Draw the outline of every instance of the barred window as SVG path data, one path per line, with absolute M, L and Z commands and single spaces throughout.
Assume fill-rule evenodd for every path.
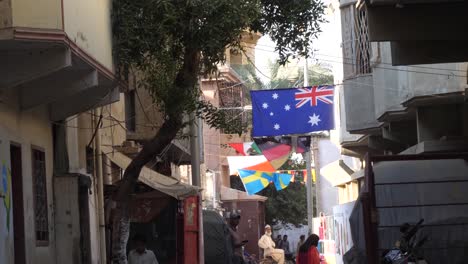
M 363 8 L 356 11 L 356 33 L 357 37 L 356 44 L 357 48 L 356 57 L 356 74 L 364 74 L 371 73 L 371 62 L 370 64 L 371 48 L 369 38 L 368 26 L 367 17 L 367 11 Z
M 342 9 L 342 33 L 343 43 L 342 43 L 344 67 L 343 68 L 345 78 L 363 74 L 367 74 L 372 72 L 371 63 L 371 44 L 369 40 L 369 33 L 367 17 L 367 13 L 366 8 L 356 9 L 355 5 L 349 5 Z
M 219 86 L 219 108 L 227 114 L 228 119 L 231 124 L 235 124 L 235 126 L 241 127 L 245 127 L 250 124 L 252 119 L 252 112 L 244 109 L 245 105 L 250 104 L 250 100 L 246 97 L 249 95 L 249 92 L 245 86 L 239 83 L 223 82 L 218 84 Z M 220 133 L 225 133 L 223 129 Z
M 32 169 L 34 197 L 34 210 L 35 222 L 36 244 L 39 246 L 47 246 L 49 241 L 48 213 L 46 174 L 45 155 L 44 151 L 32 148 Z

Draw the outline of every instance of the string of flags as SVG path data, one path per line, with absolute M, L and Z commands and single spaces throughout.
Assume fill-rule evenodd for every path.
M 273 181 L 277 190 L 281 190 L 287 187 L 297 174 L 297 170 L 277 170 L 285 164 L 293 152 L 300 153 L 307 152 L 311 142 L 306 142 L 298 136 L 298 141 L 293 143 L 291 138 L 287 141 L 286 135 L 304 134 L 319 131 L 330 130 L 334 128 L 333 102 L 334 86 L 322 85 L 309 87 L 251 91 L 253 123 L 252 135 L 256 138 L 254 142 L 236 143 L 228 144 L 243 156 L 227 157 L 231 174 L 238 172 L 248 194 L 254 194 L 264 189 Z M 300 170 L 303 182 L 307 181 L 307 170 Z M 314 183 L 316 178 L 314 169 L 312 175 Z M 265 139 L 261 137 L 271 137 Z
M 286 188 L 290 183 L 295 181 L 295 176 L 298 174 L 302 174 L 302 179 L 299 181 L 304 184 L 307 180 L 307 170 L 281 170 L 274 172 L 268 172 L 252 170 L 239 169 L 238 173 L 244 185 L 246 192 L 250 195 L 252 195 L 259 192 L 265 188 L 271 183 L 273 183 L 278 191 Z M 312 171 L 313 180 L 315 183 L 315 171 Z
M 278 138 L 268 138 L 256 139 L 252 142 L 236 143 L 232 143 L 228 144 L 242 156 L 231 156 L 227 157 L 230 169 L 230 174 L 237 173 L 238 169 L 256 170 L 268 172 L 274 172 L 286 163 L 293 152 L 298 153 L 303 153 L 309 151 L 310 141 L 310 137 L 298 137 L 294 145 L 291 137 L 280 137 Z M 294 149 L 293 145 L 297 146 Z
M 288 174 L 290 174 L 292 177 L 291 182 L 295 182 L 297 177 L 295 176 L 299 176 L 298 174 L 300 173 L 302 177 L 302 179 L 299 178 L 298 180 L 303 183 L 306 183 L 307 181 L 308 173 L 307 175 L 307 170 L 278 170 L 277 173 Z M 316 182 L 316 177 L 315 170 L 312 170 L 312 178 L 313 182 Z
M 294 149 L 291 138 L 267 138 L 257 139 L 253 142 L 233 143 L 228 144 L 241 156 L 227 156 L 231 175 L 239 175 L 243 183 L 248 194 L 253 194 L 262 190 L 272 182 L 276 184 L 277 190 L 281 190 L 287 187 L 290 182 L 298 181 L 302 183 L 307 182 L 307 170 L 277 170 L 288 161 L 292 152 L 303 153 L 309 150 L 310 142 L 307 136 L 298 138 Z M 313 170 L 313 179 L 315 182 L 315 174 Z
M 246 192 L 250 195 L 252 195 L 259 192 L 268 186 L 272 181 L 277 191 L 278 190 L 282 190 L 286 188 L 290 184 L 292 177 L 290 174 L 284 174 L 271 172 L 267 172 L 248 170 L 244 170 L 240 169 L 238 171 L 241 179 L 244 185 Z

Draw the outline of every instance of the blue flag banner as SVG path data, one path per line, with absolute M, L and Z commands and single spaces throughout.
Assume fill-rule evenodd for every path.
M 297 88 L 251 91 L 253 118 L 253 137 L 275 136 L 295 134 L 301 134 L 334 129 L 334 117 L 333 104 L 334 86 L 325 86 Z
M 273 181 L 272 173 L 262 172 L 261 171 L 245 170 L 240 169 L 239 171 L 238 169 L 239 175 L 244 185 L 246 192 L 250 195 L 252 195 L 258 192 L 259 192 L 265 188 L 269 185 L 271 181 Z
M 275 185 L 276 189 L 276 190 L 280 190 L 284 189 L 288 186 L 291 181 L 292 177 L 293 176 L 289 174 L 273 173 L 274 174 L 273 181 Z
M 279 190 L 285 189 L 290 183 L 292 178 L 293 177 L 289 174 L 276 173 L 270 172 L 266 172 L 250 170 L 245 170 L 241 169 L 237 171 L 244 185 L 246 192 L 250 195 L 252 195 L 259 192 L 268 186 L 272 181 L 274 184 L 276 189 Z

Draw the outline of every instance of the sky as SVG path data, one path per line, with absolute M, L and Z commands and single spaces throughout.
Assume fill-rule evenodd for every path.
M 335 83 L 341 82 L 342 76 L 342 63 L 340 63 L 342 55 L 341 48 L 341 24 L 339 10 L 339 3 L 336 1 L 327 0 L 323 2 L 328 6 L 325 17 L 328 22 L 321 25 L 322 31 L 316 40 L 314 40 L 313 49 L 315 50 L 313 58 L 309 59 L 309 65 L 314 64 L 322 64 L 329 65 L 333 70 L 335 78 Z M 275 61 L 278 57 L 274 50 L 275 43 L 267 36 L 263 36 L 258 42 L 255 52 L 255 64 L 261 73 L 257 75 L 265 81 L 269 81 L 267 77 L 263 76 L 263 74 L 270 76 L 269 61 Z M 303 67 L 304 60 L 292 63 L 287 66 L 292 68 Z
M 329 22 L 321 24 L 322 31 L 313 44 L 314 53 L 313 57 L 309 59 L 309 65 L 316 64 L 326 65 L 331 68 L 334 76 L 334 84 L 340 84 L 343 78 L 342 52 L 341 47 L 342 42 L 341 35 L 341 17 L 338 0 L 325 0 L 324 3 L 327 7 L 325 14 L 325 19 Z M 269 62 L 277 60 L 278 56 L 274 51 L 274 42 L 268 36 L 264 36 L 258 41 L 255 52 L 255 64 L 260 72 L 256 74 L 266 83 L 269 79 L 263 75 L 270 76 Z M 340 124 L 339 111 L 339 107 L 335 107 L 335 122 L 337 130 L 331 131 L 330 135 L 331 139 L 335 144 L 339 145 L 340 137 L 339 132 Z M 304 67 L 304 60 L 302 60 L 290 64 L 286 67 Z M 335 96 L 335 104 L 338 105 L 338 96 Z M 341 89 L 341 85 L 337 85 L 337 89 Z

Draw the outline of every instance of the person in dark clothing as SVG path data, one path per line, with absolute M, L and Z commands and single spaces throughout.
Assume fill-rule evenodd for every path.
M 307 239 L 302 245 L 299 250 L 299 254 L 296 259 L 296 263 L 299 264 L 320 264 L 320 255 L 317 249 L 319 238 L 320 237 L 315 234 L 311 234 Z
M 282 239 L 281 235 L 278 235 L 275 241 L 274 241 L 276 245 L 276 248 L 281 249 L 282 247 Z

